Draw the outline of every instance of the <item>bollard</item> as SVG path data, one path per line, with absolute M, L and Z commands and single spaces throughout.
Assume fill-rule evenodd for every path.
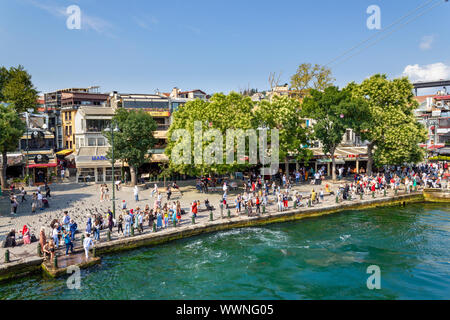
M 43 255 L 40 243 L 38 243 L 37 248 L 37 252 L 39 257 L 42 257 Z
M 53 264 L 54 268 L 58 268 L 58 265 L 57 256 L 55 252 Z
M 266 212 L 266 207 L 264 204 L 263 207 L 262 213 L 265 214 Z
M 363 200 L 363 193 L 361 193 L 360 196 L 360 200 Z
M 336 203 L 339 203 L 339 198 L 340 197 L 336 196 Z
M 92 256 L 95 257 L 96 257 L 96 249 L 97 248 L 93 247 L 92 252 Z
M 174 219 L 173 222 L 173 227 L 176 227 L 176 219 Z
M 396 197 L 398 194 L 398 190 L 396 188 L 394 193 Z
M 156 225 L 157 224 L 153 222 L 153 232 L 156 232 L 157 230 Z
M 309 199 L 308 202 L 308 207 L 311 207 L 311 199 Z
M 386 189 L 384 189 L 384 197 L 386 197 Z
M 10 253 L 8 249 L 6 249 L 5 254 L 5 263 L 9 263 L 10 261 Z
M 192 223 L 194 226 L 195 222 L 195 217 L 196 216 L 192 215 Z
M 107 240 L 110 241 L 111 241 L 111 233 L 109 229 L 107 232 Z
M 134 236 L 134 227 L 132 224 L 131 229 L 131 236 Z
M 298 208 L 297 207 L 297 203 L 298 202 L 294 201 L 294 209 Z
M 211 209 L 210 212 L 210 221 L 213 221 L 213 213 Z
M 229 208 L 227 213 L 228 217 L 229 219 L 231 216 L 231 212 Z
M 376 192 L 372 191 L 372 198 L 375 198 L 375 193 Z

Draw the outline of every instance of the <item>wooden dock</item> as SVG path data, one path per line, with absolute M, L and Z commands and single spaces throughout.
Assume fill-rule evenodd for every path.
M 100 257 L 94 257 L 90 256 L 88 260 L 86 260 L 84 251 L 82 252 L 77 252 L 67 255 L 61 255 L 57 256 L 57 267 L 54 266 L 54 261 L 47 260 L 42 263 L 42 268 L 46 274 L 53 278 L 61 276 L 67 273 L 67 269 L 71 266 L 78 266 L 80 269 L 87 268 L 93 265 L 98 264 L 102 261 Z

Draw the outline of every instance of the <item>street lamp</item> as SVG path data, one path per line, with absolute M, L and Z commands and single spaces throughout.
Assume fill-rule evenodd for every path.
M 29 169 L 29 134 L 28 136 L 29 128 L 29 121 L 30 113 L 34 112 L 34 109 L 30 108 L 28 108 L 26 114 L 26 173 L 28 181 L 28 186 L 30 186 Z
M 111 137 L 112 157 L 112 187 L 113 195 L 112 199 L 113 207 L 113 217 L 115 220 L 115 178 L 114 167 L 115 163 L 114 156 L 114 132 L 119 132 L 119 127 L 118 129 L 117 124 L 113 130 L 108 126 L 104 131 L 107 132 L 111 132 Z

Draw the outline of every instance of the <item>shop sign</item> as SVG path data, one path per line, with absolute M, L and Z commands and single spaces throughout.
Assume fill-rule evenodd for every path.
M 110 160 L 105 156 L 92 156 L 92 161 L 97 161 L 106 160 Z

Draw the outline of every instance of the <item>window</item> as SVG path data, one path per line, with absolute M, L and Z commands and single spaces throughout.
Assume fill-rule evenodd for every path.
M 70 148 L 71 150 L 73 145 L 72 142 L 72 141 L 69 142 Z
M 68 112 L 69 118 L 70 121 L 72 119 L 71 115 L 73 114 L 70 112 Z
M 346 132 L 346 141 L 351 141 L 351 130 L 347 129 Z
M 87 119 L 86 122 L 87 132 L 101 132 L 110 124 L 110 120 L 106 120 L 98 119 L 100 120 L 94 119 Z
M 88 138 L 88 146 L 96 146 L 96 139 L 94 138 Z
M 105 139 L 103 138 L 98 138 L 97 141 L 97 146 L 105 146 Z
M 95 169 L 93 168 L 81 168 L 79 169 L 78 182 L 93 181 L 95 177 Z
M 72 135 L 72 126 L 69 126 L 69 135 L 68 133 L 69 136 Z

